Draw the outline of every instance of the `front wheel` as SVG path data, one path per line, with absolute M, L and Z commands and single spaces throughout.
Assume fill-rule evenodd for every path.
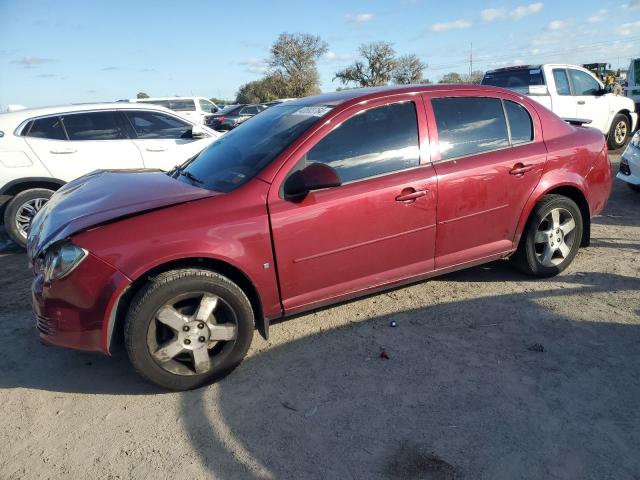
M 630 137 L 631 132 L 629 119 L 624 114 L 617 114 L 613 119 L 608 136 L 608 145 L 611 150 L 615 150 L 624 147 Z
M 226 277 L 211 271 L 196 269 L 182 269 L 163 273 L 151 280 L 133 299 L 125 322 L 125 341 L 127 353 L 134 368 L 145 378 L 161 387 L 173 390 L 189 390 L 222 378 L 238 366 L 246 354 L 251 343 L 254 329 L 254 318 L 251 304 L 244 292 Z
M 4 223 L 7 233 L 11 239 L 19 245 L 24 248 L 26 244 L 27 237 L 30 230 L 33 219 L 38 212 L 48 201 L 54 192 L 48 189 L 37 188 L 23 191 L 14 196 L 7 206 L 4 215 Z
M 530 217 L 522 237 L 517 251 L 511 258 L 513 266 L 527 274 L 540 277 L 548 277 L 556 275 L 564 270 L 573 260 L 580 246 L 583 232 L 583 220 L 580 210 L 574 201 L 561 195 L 546 195 L 536 206 Z

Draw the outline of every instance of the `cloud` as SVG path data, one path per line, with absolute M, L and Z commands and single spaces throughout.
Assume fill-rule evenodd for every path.
M 430 30 L 433 32 L 443 32 L 460 29 L 465 29 L 471 27 L 472 23 L 469 21 L 460 19 L 454 21 L 442 23 L 438 23 L 431 25 Z
M 640 21 L 636 21 L 636 22 L 627 23 L 620 25 L 618 32 L 622 35 L 627 36 L 640 30 Z
M 25 68 L 33 68 L 40 65 L 53 62 L 54 60 L 46 58 L 26 56 L 12 61 L 10 63 L 23 66 Z
M 268 70 L 268 66 L 265 60 L 262 59 L 252 58 L 247 59 L 247 60 L 239 62 L 239 64 L 247 67 L 246 70 L 251 73 L 264 73 Z
M 342 54 L 331 51 L 329 51 L 325 54 L 324 58 L 327 62 L 331 62 L 346 61 L 350 60 L 354 58 L 352 54 Z
M 358 14 L 347 14 L 346 17 L 348 21 L 355 23 L 363 23 L 371 21 L 374 17 L 375 16 L 371 13 L 362 13 Z
M 102 67 L 101 71 L 113 71 L 118 70 L 118 67 L 114 66 L 108 66 L 103 68 Z
M 150 72 L 154 72 L 158 71 L 154 68 L 145 68 L 140 71 L 142 72 L 146 72 L 144 73 Z
M 636 8 L 640 8 L 640 0 L 630 0 L 629 2 L 623 5 L 623 8 L 627 8 L 631 9 Z
M 498 20 L 502 20 L 511 19 L 518 20 L 526 16 L 538 13 L 543 10 L 543 3 L 538 2 L 526 5 L 519 6 L 511 10 L 507 10 L 506 8 L 492 8 L 481 10 L 481 16 L 484 21 L 488 23 Z
M 567 25 L 566 22 L 564 22 L 560 20 L 554 20 L 549 23 L 547 27 L 549 31 L 556 31 L 564 29 Z
M 38 78 L 50 78 L 55 77 L 58 75 L 54 74 L 39 74 L 35 76 Z
M 591 16 L 586 20 L 590 23 L 598 23 L 603 21 L 608 11 L 607 9 L 602 9 L 592 16 Z

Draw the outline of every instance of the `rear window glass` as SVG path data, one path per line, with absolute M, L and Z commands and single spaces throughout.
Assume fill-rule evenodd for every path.
M 529 86 L 545 84 L 542 72 L 540 68 L 528 69 L 519 69 L 487 72 L 482 81 L 482 85 L 487 85 L 506 88 L 518 91 L 522 93 L 527 93 Z
M 501 100 L 494 98 L 485 98 L 466 97 L 462 98 L 436 98 L 431 100 L 437 124 L 440 153 L 443 160 L 485 152 L 509 146 L 508 132 Z
M 504 104 L 510 128 L 512 144 L 514 145 L 531 141 L 533 138 L 533 130 L 531 117 L 524 107 L 514 102 L 505 100 Z
M 169 100 L 169 108 L 175 111 L 195 111 L 195 104 L 194 100 L 190 99 L 182 99 L 178 100 Z
M 48 117 L 34 120 L 31 127 L 26 136 L 36 138 L 41 138 L 59 140 L 66 140 L 66 136 L 59 117 Z

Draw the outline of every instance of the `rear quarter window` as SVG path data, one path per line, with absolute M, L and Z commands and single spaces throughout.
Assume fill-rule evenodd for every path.
M 532 120 L 527 110 L 519 104 L 511 101 L 505 100 L 504 105 L 510 129 L 512 145 L 515 145 L 529 142 L 533 140 L 533 129 Z
M 55 116 L 56 117 L 49 117 L 37 119 L 32 121 L 30 126 L 25 129 L 25 136 L 33 138 L 38 138 L 58 140 L 67 140 L 66 136 L 59 117 Z

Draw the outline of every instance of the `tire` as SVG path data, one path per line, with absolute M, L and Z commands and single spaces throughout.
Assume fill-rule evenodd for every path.
M 23 191 L 14 196 L 7 206 L 4 213 L 4 223 L 6 231 L 10 238 L 20 246 L 24 248 L 26 244 L 28 230 L 30 227 L 31 221 L 37 212 L 49 199 L 53 195 L 54 191 L 47 189 L 38 188 Z M 28 222 L 22 221 L 19 219 L 28 219 Z
M 581 243 L 583 232 L 583 221 L 581 211 L 574 201 L 561 195 L 546 195 L 537 204 L 529 218 L 516 252 L 511 258 L 511 262 L 517 269 L 526 274 L 542 278 L 556 275 L 563 271 L 575 258 Z M 558 213 L 558 219 L 556 223 L 553 211 Z M 551 221 L 555 224 L 556 228 L 552 228 Z M 552 256 L 548 257 L 547 252 L 551 252 Z M 571 218 L 574 222 L 571 229 Z
M 163 273 L 152 279 L 133 298 L 125 322 L 124 330 L 125 346 L 131 364 L 142 377 L 155 384 L 170 390 L 190 390 L 223 378 L 237 367 L 245 356 L 251 344 L 255 322 L 251 303 L 243 291 L 226 277 L 212 271 L 199 269 L 181 269 Z M 208 369 L 199 371 L 197 361 L 203 359 L 205 354 L 209 359 L 204 363 Z M 205 313 L 198 319 L 201 310 Z M 206 310 L 213 303 L 213 308 Z
M 614 118 L 608 134 L 608 147 L 612 150 L 616 150 L 625 146 L 631 135 L 629 118 L 623 114 L 617 114 Z

